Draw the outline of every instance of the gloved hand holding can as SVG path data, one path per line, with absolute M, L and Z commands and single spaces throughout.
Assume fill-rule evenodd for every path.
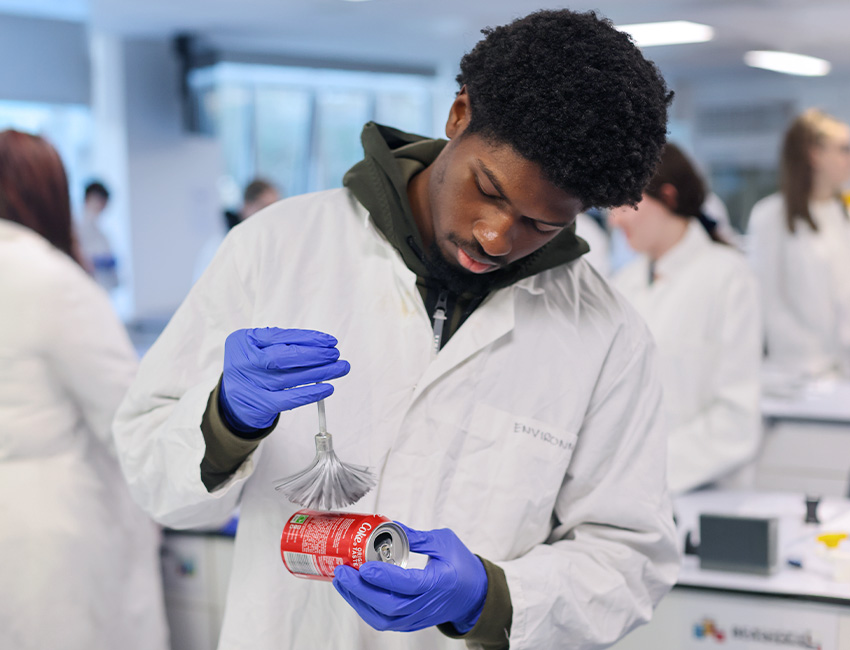
M 406 569 L 382 562 L 366 562 L 358 571 L 347 566 L 338 566 L 335 570 L 334 587 L 370 626 L 378 630 L 413 631 L 449 622 L 463 635 L 473 628 L 481 614 L 488 589 L 487 573 L 481 560 L 468 550 L 452 530 L 446 529 L 423 531 L 413 530 L 399 524 L 406 533 L 411 551 L 429 555 L 430 559 L 425 569 Z

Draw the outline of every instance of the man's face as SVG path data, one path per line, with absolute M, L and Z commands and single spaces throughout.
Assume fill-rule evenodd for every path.
M 453 105 L 446 131 L 451 141 L 433 164 L 413 180 L 409 189 L 412 205 L 426 248 L 436 247 L 449 266 L 466 274 L 486 274 L 504 267 L 536 251 L 573 223 L 582 206 L 578 199 L 558 188 L 544 178 L 540 167 L 524 158 L 508 145 L 489 142 L 476 134 L 462 135 L 469 118 L 468 98 L 463 91 Z

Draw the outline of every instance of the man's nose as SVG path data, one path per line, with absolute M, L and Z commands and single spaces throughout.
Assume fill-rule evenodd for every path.
M 511 252 L 513 243 L 513 219 L 505 215 L 499 214 L 478 220 L 473 227 L 473 235 L 487 255 L 494 257 L 499 257 L 507 255 Z

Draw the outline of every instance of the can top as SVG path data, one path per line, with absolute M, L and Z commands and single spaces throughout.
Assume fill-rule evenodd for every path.
M 366 561 L 377 561 L 395 565 L 402 568 L 406 567 L 409 556 L 409 542 L 403 529 L 393 522 L 385 522 L 374 529 L 367 542 L 366 555 Z

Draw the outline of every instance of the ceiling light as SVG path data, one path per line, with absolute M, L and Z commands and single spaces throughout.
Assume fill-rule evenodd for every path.
M 806 76 L 823 76 L 828 74 L 831 68 L 830 62 L 825 60 L 809 56 L 777 51 L 748 51 L 744 56 L 745 63 L 750 66 L 788 74 Z
M 685 21 L 667 21 L 669 22 L 646 23 L 616 26 L 618 30 L 628 33 L 639 47 L 646 47 L 676 44 L 697 43 L 711 41 L 714 35 L 714 30 L 711 26 Z

